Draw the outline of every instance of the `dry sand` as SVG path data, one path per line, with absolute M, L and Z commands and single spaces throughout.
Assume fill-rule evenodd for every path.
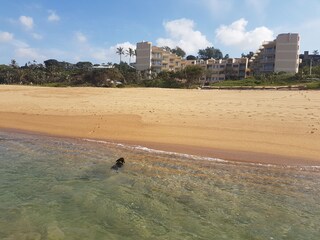
M 314 91 L 216 90 L 184 90 L 139 88 L 125 89 L 89 88 L 57 88 L 14 86 L 1 85 L 0 90 L 0 128 L 21 130 L 61 136 L 100 139 L 122 143 L 137 144 L 157 149 L 222 158 L 231 160 L 286 164 L 313 164 L 320 165 L 320 91 Z

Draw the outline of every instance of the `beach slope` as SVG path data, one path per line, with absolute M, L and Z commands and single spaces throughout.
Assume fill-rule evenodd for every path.
M 59 136 L 107 140 L 122 143 L 137 144 L 156 149 L 222 158 L 229 160 L 284 164 L 313 164 L 320 165 L 320 95 L 318 91 L 270 91 L 258 90 L 254 91 L 236 90 L 184 90 L 137 88 L 119 89 L 97 88 L 57 88 L 18 86 L 11 86 L 1 85 L 0 90 L 0 128 L 28 131 Z

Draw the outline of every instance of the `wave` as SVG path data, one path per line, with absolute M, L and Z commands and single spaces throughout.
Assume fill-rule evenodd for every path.
M 207 157 L 205 157 L 194 155 L 182 153 L 173 152 L 161 150 L 154 149 L 138 145 L 130 145 L 118 143 L 110 142 L 101 140 L 87 139 L 82 139 L 85 141 L 99 143 L 115 146 L 123 148 L 132 150 L 136 150 L 144 152 L 153 153 L 163 155 L 175 156 L 179 157 L 186 158 L 194 160 L 202 160 L 218 162 L 229 162 L 229 161 L 217 158 Z
M 259 166 L 263 167 L 282 168 L 302 170 L 309 170 L 320 171 L 320 166 L 315 166 L 285 165 L 280 165 L 263 163 L 243 162 L 232 161 L 219 158 L 201 156 L 183 153 L 174 152 L 155 149 L 149 148 L 144 146 L 136 145 L 131 145 L 100 140 L 90 139 L 85 138 L 81 140 L 83 140 L 89 142 L 104 144 L 105 144 L 131 150 L 144 152 L 151 153 L 168 156 L 172 156 L 184 158 L 192 160 L 203 161 L 209 161 L 219 163 L 225 163 L 237 165 Z

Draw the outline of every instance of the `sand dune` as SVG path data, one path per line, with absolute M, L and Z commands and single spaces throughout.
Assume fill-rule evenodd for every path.
M 268 91 L 258 90 L 254 91 L 224 90 L 185 90 L 137 88 L 127 89 L 83 88 L 57 88 L 14 86 L 1 85 L 0 90 L 0 129 L 17 129 L 62 136 L 98 139 L 134 144 L 138 144 L 159 149 L 209 156 L 241 161 L 252 161 L 287 164 L 320 164 L 320 95 L 318 91 Z

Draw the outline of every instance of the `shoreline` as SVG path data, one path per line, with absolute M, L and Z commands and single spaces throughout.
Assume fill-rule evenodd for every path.
M 207 148 L 196 146 L 190 146 L 178 144 L 157 143 L 151 142 L 132 141 L 129 140 L 115 141 L 111 139 L 101 139 L 87 138 L 64 135 L 59 135 L 34 131 L 19 129 L 4 128 L 0 128 L 0 131 L 11 133 L 31 134 L 36 136 L 53 137 L 77 140 L 94 142 L 98 143 L 102 142 L 116 144 L 122 144 L 128 146 L 136 146 L 143 147 L 147 148 L 151 150 L 162 151 L 168 153 L 186 154 L 200 157 L 217 159 L 222 160 L 227 162 L 244 163 L 248 163 L 268 165 L 285 166 L 293 167 L 312 166 L 320 166 L 320 162 L 313 159 L 284 156 L 274 154 L 262 153 L 257 153 L 253 152 L 218 149 Z
M 58 135 L 19 129 L 0 128 L 0 131 L 10 133 L 19 133 L 28 135 L 29 134 L 37 136 L 51 137 L 93 142 L 100 143 L 102 142 L 116 144 L 122 144 L 126 146 L 136 146 L 146 148 L 157 151 L 162 151 L 166 153 L 170 153 L 185 154 L 199 157 L 210 158 L 221 160 L 228 162 L 243 163 L 248 163 L 268 165 L 272 165 L 290 167 L 297 167 L 320 166 L 320 162 L 312 159 L 305 158 L 303 159 L 295 157 L 283 156 L 274 154 L 262 153 L 258 153 L 242 151 L 227 150 L 219 149 L 205 148 L 197 146 L 189 146 L 178 144 L 153 143 L 151 142 L 123 141 L 115 141 L 111 139 L 95 139 L 78 137 L 62 135 Z
M 320 95 L 313 91 L 287 91 L 215 90 L 207 91 L 197 90 L 153 89 L 138 88 L 134 89 L 80 88 L 58 88 L 15 86 L 0 86 L 0 129 L 13 129 L 53 136 L 100 140 L 141 146 L 161 150 L 236 161 L 251 162 L 282 165 L 320 165 Z

